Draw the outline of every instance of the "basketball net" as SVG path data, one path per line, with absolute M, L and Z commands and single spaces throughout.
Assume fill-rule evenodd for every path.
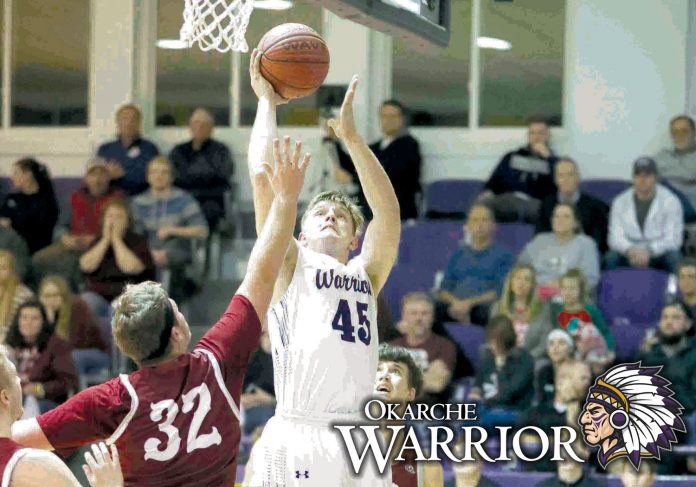
M 180 31 L 180 40 L 186 42 L 190 48 L 196 41 L 202 51 L 216 50 L 223 53 L 230 50 L 248 52 L 248 47 L 244 37 L 253 7 L 254 0 L 186 0 L 183 14 L 184 22 Z

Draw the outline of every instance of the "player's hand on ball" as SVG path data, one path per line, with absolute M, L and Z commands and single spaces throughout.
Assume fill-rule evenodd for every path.
M 358 82 L 358 78 L 355 74 L 351 81 L 340 110 L 339 118 L 329 120 L 328 125 L 332 128 L 339 138 L 345 141 L 350 141 L 360 139 L 360 136 L 357 131 L 353 113 L 353 101 Z
M 115 445 L 111 445 L 111 454 L 104 443 L 100 442 L 101 443 L 92 445 L 92 452 L 85 453 L 85 460 L 87 464 L 82 466 L 89 483 L 92 487 L 122 487 L 124 482 L 119 459 L 118 452 Z
M 282 147 L 279 139 L 274 139 L 273 146 L 273 151 L 275 162 L 275 170 L 267 163 L 263 163 L 263 168 L 266 173 L 271 187 L 276 195 L 295 200 L 299 197 L 304 181 L 305 173 L 312 155 L 306 153 L 303 158 L 301 154 L 302 145 L 300 141 L 296 141 L 294 149 L 291 154 L 291 142 L 289 136 L 284 137 Z
M 276 93 L 273 87 L 263 76 L 260 71 L 260 59 L 263 54 L 259 49 L 254 49 L 250 58 L 250 68 L 249 68 L 251 83 L 253 89 L 259 100 L 266 98 L 265 99 L 272 101 L 274 105 L 284 104 L 289 101 Z

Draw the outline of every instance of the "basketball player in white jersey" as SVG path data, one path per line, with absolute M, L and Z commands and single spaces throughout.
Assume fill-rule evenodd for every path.
M 383 477 L 367 468 L 355 479 L 331 422 L 361 420 L 361 404 L 372 394 L 378 358 L 376 298 L 384 284 L 395 261 L 400 234 L 400 212 L 395 192 L 384 170 L 355 128 L 352 106 L 358 79 L 354 76 L 346 94 L 338 119 L 328 122 L 346 147 L 355 165 L 359 179 L 374 216 L 366 231 L 361 254 L 349 261 L 349 252 L 356 249 L 363 220 L 360 210 L 349 197 L 337 192 L 320 193 L 311 200 L 303 217 L 299 238 L 291 241 L 276 285 L 268 319 L 275 373 L 276 415 L 270 420 L 254 450 L 249 486 L 333 486 L 391 486 L 389 472 Z M 257 113 L 249 148 L 249 167 L 252 182 L 257 232 L 263 227 L 273 195 L 258 165 L 273 160 L 271 154 L 280 152 L 280 143 L 271 143 L 276 136 L 276 105 L 283 101 L 259 72 L 260 53 L 255 50 L 251 57 L 250 72 L 253 88 L 259 99 Z M 287 137 L 284 149 L 290 149 Z
M 14 364 L 9 360 L 0 345 L 0 486 L 5 487 L 77 487 L 81 485 L 65 464 L 53 453 L 31 448 L 26 448 L 10 439 L 11 425 L 22 416 L 23 412 L 21 384 Z M 110 454 L 104 443 L 92 446 L 92 453 L 85 453 L 87 464 L 83 468 L 91 487 L 123 487 L 123 480 L 117 450 L 112 447 Z

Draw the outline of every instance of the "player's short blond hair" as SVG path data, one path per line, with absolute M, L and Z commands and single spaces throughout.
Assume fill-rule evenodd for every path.
M 114 339 L 119 349 L 137 363 L 141 362 L 160 346 L 160 337 L 166 324 L 165 309 L 168 303 L 169 297 L 160 284 L 152 281 L 146 281 L 135 285 L 127 285 L 124 291 L 114 302 L 114 314 L 112 320 L 112 330 Z
M 341 206 L 347 210 L 353 223 L 354 234 L 357 238 L 361 233 L 365 218 L 360 207 L 354 198 L 338 191 L 325 191 L 314 196 L 309 203 L 302 217 L 301 223 L 304 227 L 304 223 L 311 210 L 321 202 L 329 202 Z
M 8 363 L 10 361 L 7 348 L 4 344 L 0 344 L 0 390 L 9 388 L 11 385 Z

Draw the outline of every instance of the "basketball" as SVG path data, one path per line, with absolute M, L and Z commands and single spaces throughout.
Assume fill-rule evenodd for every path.
M 318 33 L 306 25 L 294 23 L 286 23 L 275 27 L 266 33 L 259 42 L 258 48 L 261 52 L 260 67 L 261 74 L 271 83 L 277 93 L 287 99 L 299 98 L 307 96 L 315 92 L 322 83 L 328 73 L 330 56 L 326 43 Z

